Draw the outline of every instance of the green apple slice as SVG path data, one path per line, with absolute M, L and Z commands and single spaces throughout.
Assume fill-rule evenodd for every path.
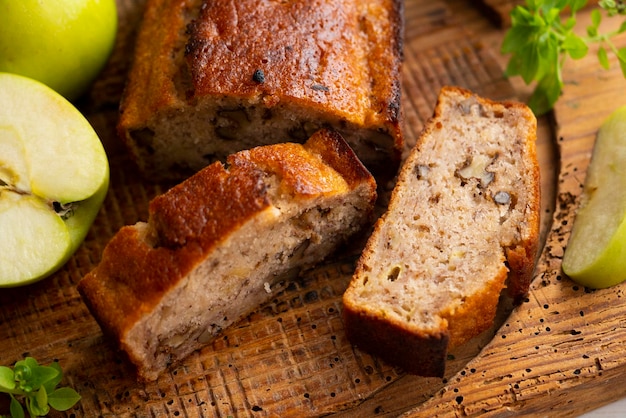
M 0 287 L 16 286 L 34 282 L 48 276 L 60 268 L 73 254 L 83 241 L 101 206 L 108 190 L 109 180 L 109 166 L 105 151 L 99 138 L 87 120 L 73 105 L 53 90 L 34 80 L 12 74 L 0 73 Z
M 3 233 L 0 242 L 0 276 L 5 285 L 18 283 L 25 277 L 41 277 L 67 253 L 70 245 L 69 233 L 62 219 L 52 211 L 44 201 L 36 197 L 5 191 L 0 194 L 0 229 Z
M 616 110 L 603 124 L 598 133 L 591 161 L 588 169 L 581 200 L 572 231 L 562 262 L 562 270 L 576 282 L 590 288 L 606 288 L 626 280 L 626 105 Z
M 30 189 L 33 193 L 64 203 L 80 201 L 94 194 L 108 175 L 108 163 L 101 143 L 96 133 L 80 112 L 64 98 L 47 87 L 28 78 L 5 74 L 0 79 L 0 128 L 3 136 L 9 136 L 9 140 L 0 140 L 0 145 L 9 142 L 22 144 L 28 172 L 19 173 L 30 180 Z M 11 161 L 6 161 L 5 153 L 0 153 L 0 165 L 12 167 Z M 14 171 L 21 168 L 13 166 Z

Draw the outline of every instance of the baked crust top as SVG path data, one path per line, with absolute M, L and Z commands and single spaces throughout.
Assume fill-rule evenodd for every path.
M 206 258 L 209 253 L 223 242 L 242 225 L 253 218 L 274 216 L 276 195 L 286 195 L 292 203 L 345 192 L 366 184 L 373 192 L 370 197 L 372 205 L 376 197 L 375 181 L 340 135 L 333 131 L 321 130 L 316 133 L 304 144 L 286 143 L 256 148 L 229 156 L 226 166 L 218 161 L 149 202 L 149 223 L 140 222 L 135 225 L 122 227 L 106 246 L 100 264 L 80 281 L 78 287 L 86 303 L 104 330 L 118 339 L 143 316 L 154 309 L 166 292 L 173 288 Z M 277 182 L 265 180 L 273 176 Z M 275 186 L 278 190 L 270 191 Z
M 253 104 L 261 103 L 270 108 L 281 103 L 295 103 L 314 112 L 324 112 L 365 127 L 396 124 L 400 118 L 400 74 L 404 25 L 402 0 L 332 1 L 313 0 L 303 1 L 247 0 L 243 1 L 149 0 L 147 4 L 141 29 L 138 35 L 133 66 L 124 96 L 133 98 L 122 103 L 122 121 L 124 126 L 144 126 L 152 115 L 161 110 L 173 111 L 210 97 L 239 97 Z
M 187 52 L 187 60 L 191 73 L 196 97 L 226 93 L 257 98 L 270 106 L 284 100 L 303 101 L 315 106 L 332 108 L 349 120 L 366 125 L 386 118 L 397 119 L 396 97 L 399 89 L 399 85 L 389 85 L 386 81 L 399 79 L 388 74 L 398 68 L 397 61 L 401 54 L 399 3 L 391 0 L 339 1 L 311 0 L 307 1 L 266 1 L 222 1 L 204 2 L 198 17 L 191 26 Z

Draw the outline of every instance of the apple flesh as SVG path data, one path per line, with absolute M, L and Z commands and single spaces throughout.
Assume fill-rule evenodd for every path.
M 576 216 L 572 231 L 562 262 L 562 269 L 571 279 L 584 286 L 595 289 L 609 287 L 626 280 L 626 105 L 614 111 L 602 125 L 598 133 L 581 198 L 581 203 Z
M 117 10 L 115 0 L 0 0 L 0 72 L 14 73 L 38 80 L 49 86 L 70 100 L 75 100 L 83 93 L 98 75 L 106 63 L 113 49 L 117 31 Z
M 50 260 L 61 260 L 68 251 L 70 244 L 69 233 L 61 218 L 55 214 L 43 200 L 29 195 L 24 196 L 11 191 L 7 192 L 3 191 L 0 197 L 0 225 L 2 225 L 3 234 L 0 240 L 0 253 L 3 259 L 0 269 L 3 278 L 7 283 L 17 283 L 21 277 L 36 278 L 42 276 L 50 269 Z M 12 258 L 8 259 L 10 253 Z M 18 260 L 22 262 L 14 262 Z
M 83 241 L 100 208 L 108 190 L 109 178 L 109 165 L 104 148 L 92 126 L 72 104 L 50 88 L 32 79 L 0 72 L 0 287 L 15 286 L 30 283 L 50 275 L 67 261 Z

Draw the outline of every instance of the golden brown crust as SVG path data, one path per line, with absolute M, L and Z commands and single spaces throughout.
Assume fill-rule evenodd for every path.
M 144 173 L 172 178 L 175 170 L 187 173 L 206 160 L 222 159 L 224 148 L 232 148 L 228 153 L 269 143 L 303 141 L 311 134 L 309 128 L 331 127 L 340 131 L 367 166 L 395 173 L 403 146 L 400 106 L 403 25 L 403 0 L 381 0 L 328 2 L 320 0 L 278 2 L 269 0 L 257 1 L 149 0 L 137 40 L 133 63 L 120 107 L 119 134 Z M 228 144 L 222 144 L 220 110 L 247 112 L 245 123 L 264 130 L 253 139 L 236 131 Z M 184 140 L 176 136 L 178 131 L 212 142 L 211 146 L 199 145 L 194 159 L 181 153 L 169 161 L 163 148 Z M 176 117 L 172 127 L 163 126 Z M 189 126 L 181 127 L 185 120 L 190 120 Z M 235 149 L 237 141 L 242 143 L 240 149 Z M 204 119 L 194 112 L 204 112 Z
M 481 292 L 465 297 L 462 306 L 440 312 L 440 316 L 447 321 L 447 332 L 449 336 L 449 344 L 448 348 L 454 348 L 463 344 L 471 337 L 478 335 L 492 326 L 498 305 L 499 300 L 507 278 L 507 270 L 503 264 L 497 275 L 492 278 L 486 285 Z
M 193 241 L 198 241 L 207 250 L 217 243 L 221 238 L 236 228 L 252 216 L 270 205 L 266 196 L 266 186 L 263 180 L 263 172 L 250 166 L 236 165 L 227 171 L 222 164 L 213 164 L 162 195 L 156 197 L 151 201 L 149 209 L 150 218 L 149 222 L 153 227 L 158 238 L 154 246 L 164 246 L 174 249 Z
M 201 247 L 207 251 L 252 216 L 269 206 L 264 178 L 267 174 L 276 174 L 281 180 L 280 186 L 285 194 L 291 195 L 294 200 L 302 196 L 321 195 L 340 192 L 363 182 L 369 182 L 374 186 L 374 180 L 342 138 L 334 131 L 320 130 L 303 145 L 291 143 L 276 144 L 269 147 L 258 147 L 229 156 L 227 160 L 228 170 L 220 163 L 215 163 L 154 199 L 150 204 L 150 222 L 159 240 L 154 245 L 175 248 L 194 240 L 200 242 Z
M 369 240 L 357 265 L 355 274 L 343 299 L 344 306 L 343 315 L 347 336 L 356 346 L 387 360 L 411 373 L 427 376 L 442 377 L 444 373 L 447 350 L 460 345 L 489 328 L 493 323 L 502 289 L 508 285 L 508 293 L 518 302 L 528 292 L 535 264 L 539 240 L 540 188 L 538 165 L 535 146 L 536 136 L 536 120 L 528 108 L 522 104 L 514 102 L 497 102 L 479 97 L 467 90 L 456 87 L 443 87 L 432 117 L 425 127 L 412 154 L 400 173 L 397 184 L 410 185 L 417 174 L 414 169 L 415 159 L 428 137 L 434 136 L 435 131 L 441 130 L 445 107 L 450 107 L 450 100 L 463 104 L 463 99 L 471 98 L 497 114 L 506 112 L 520 118 L 520 126 L 529 128 L 523 137 L 508 139 L 509 144 L 519 144 L 524 150 L 517 150 L 525 159 L 528 189 L 528 200 L 524 209 L 523 226 L 519 226 L 520 236 L 509 246 L 503 248 L 503 254 L 499 255 L 501 266 L 494 271 L 493 276 L 486 278 L 479 292 L 463 296 L 462 303 L 454 303 L 438 312 L 431 312 L 441 321 L 437 327 L 421 328 L 419 323 L 400 320 L 388 311 L 385 304 L 370 305 L 358 299 L 356 291 L 368 281 L 372 254 L 382 251 L 379 241 Z M 392 193 L 389 209 L 377 222 L 372 236 L 379 234 L 386 222 L 401 222 L 396 218 L 389 220 L 392 211 L 397 211 L 396 216 L 410 217 L 411 210 L 396 204 L 402 192 L 397 186 Z M 385 291 L 371 287 L 368 292 L 381 293 Z M 442 284 L 441 292 L 446 293 L 448 288 Z
M 344 299 L 343 314 L 344 326 L 348 340 L 354 343 L 358 348 L 387 360 L 409 373 L 417 374 L 430 377 L 442 377 L 445 371 L 445 365 L 450 336 L 446 328 L 443 324 L 438 330 L 424 333 L 419 330 L 406 328 L 406 324 L 387 318 L 379 313 L 373 313 L 367 309 L 355 305 L 349 300 Z
M 305 145 L 289 143 L 260 147 L 231 156 L 228 160 L 228 169 L 218 162 L 207 167 L 192 177 L 152 200 L 149 207 L 149 223 L 122 227 L 106 246 L 100 264 L 79 282 L 78 288 L 90 310 L 106 333 L 113 336 L 124 349 L 124 336 L 140 318 L 154 310 L 166 293 L 180 282 L 218 246 L 242 225 L 271 206 L 264 178 L 275 173 L 280 180 L 279 187 L 292 201 L 345 192 L 364 184 L 370 192 L 371 208 L 376 197 L 376 182 L 343 140 L 334 133 L 324 130 L 315 133 Z M 126 350 L 132 360 L 132 350 Z
M 176 250 L 163 247 L 153 248 L 144 241 L 140 230 L 130 225 L 121 228 L 106 246 L 100 264 L 79 282 L 78 288 L 85 302 L 107 335 L 113 336 L 117 341 L 121 341 L 126 331 L 143 315 L 151 311 L 161 296 L 173 284 L 171 283 L 188 273 L 193 267 L 202 253 L 198 245 L 192 245 Z
M 186 56 L 194 87 L 194 98 L 198 100 L 207 95 L 231 95 L 245 97 L 260 97 L 270 108 L 282 100 L 299 102 L 322 111 L 335 113 L 346 119 L 367 126 L 398 120 L 399 102 L 398 74 L 388 74 L 396 71 L 401 45 L 399 25 L 402 21 L 399 1 L 340 1 L 310 0 L 285 2 L 259 1 L 206 2 L 190 30 Z M 262 70 L 264 81 L 260 82 L 253 75 Z M 373 26 L 380 21 L 389 21 L 393 24 Z M 396 15 L 389 19 L 380 15 L 388 13 Z M 386 83 L 390 79 L 396 81 L 391 85 Z M 222 77 L 226 68 L 228 77 Z
M 511 297 L 518 303 L 528 294 L 534 271 L 539 251 L 540 233 L 540 217 L 541 195 L 540 169 L 536 157 L 536 132 L 534 137 L 529 139 L 527 144 L 528 148 L 527 152 L 529 156 L 535 160 L 534 170 L 529 174 L 532 178 L 531 184 L 535 187 L 530 193 L 536 198 L 529 202 L 527 222 L 528 226 L 528 233 L 525 239 L 518 246 L 506 249 L 505 253 L 509 267 L 508 292 Z
M 305 145 L 306 149 L 315 154 L 319 155 L 325 164 L 331 167 L 340 174 L 351 187 L 361 183 L 366 182 L 373 184 L 374 180 L 370 173 L 363 165 L 354 152 L 343 139 L 340 134 L 332 130 L 322 130 L 318 134 L 311 137 Z
M 118 126 L 122 138 L 126 141 L 125 126 L 136 126 L 145 125 L 150 116 L 164 109 L 170 109 L 175 110 L 183 105 L 178 93 L 174 81 L 179 70 L 177 60 L 172 59 L 172 51 L 182 48 L 180 35 L 185 29 L 185 12 L 199 6 L 199 0 L 152 0 L 146 2 L 143 20 L 154 24 L 142 24 L 138 33 L 133 58 L 132 69 L 129 73 L 120 109 L 120 120 Z
M 448 349 L 454 348 L 466 342 L 469 335 L 477 335 L 486 330 L 492 325 L 499 298 L 507 276 L 507 269 L 503 266 L 499 275 L 494 278 L 484 292 L 467 297 L 460 308 L 439 313 L 444 320 L 439 330 L 426 332 L 419 329 L 412 329 L 404 323 L 371 311 L 355 304 L 351 299 L 344 299 L 343 319 L 347 337 L 350 341 L 355 342 L 358 348 L 388 360 L 408 373 L 429 377 L 444 377 Z
M 153 230 L 140 230 L 132 226 L 123 227 L 106 246 L 100 264 L 79 282 L 79 289 L 100 323 L 119 339 L 143 314 L 152 310 L 166 291 L 174 286 L 202 261 L 205 255 L 229 234 L 249 219 L 269 206 L 261 171 L 246 166 L 227 172 L 221 163 L 216 163 L 201 171 L 184 182 L 152 200 L 150 204 L 150 224 Z M 141 236 L 143 231 L 148 237 Z

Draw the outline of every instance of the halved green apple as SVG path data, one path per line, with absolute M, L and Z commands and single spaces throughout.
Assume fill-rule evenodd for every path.
M 562 269 L 571 278 L 578 283 L 591 288 L 606 288 L 626 280 L 626 105 L 614 111 L 602 125 L 597 136 L 591 161 L 589 165 L 581 198 L 581 204 L 577 212 L 571 235 L 562 262 Z
M 53 273 L 69 259 L 83 241 L 98 212 L 107 193 L 109 182 L 109 165 L 103 145 L 90 124 L 76 108 L 58 93 L 37 81 L 14 74 L 0 73 L 0 287 L 18 286 L 39 280 Z

